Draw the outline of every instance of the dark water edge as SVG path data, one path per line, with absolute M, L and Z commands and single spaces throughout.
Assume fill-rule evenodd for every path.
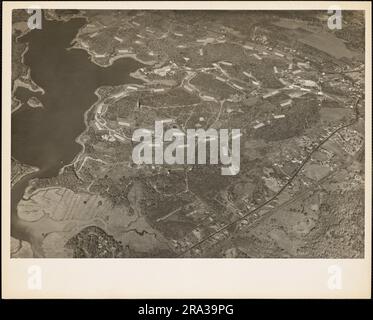
M 11 125 L 11 147 L 12 157 L 24 164 L 40 169 L 25 176 L 12 187 L 11 194 L 11 236 L 17 239 L 30 242 L 36 256 L 40 256 L 40 239 L 43 235 L 38 226 L 38 221 L 28 222 L 20 220 L 17 213 L 17 205 L 22 198 L 30 180 L 36 178 L 48 178 L 57 176 L 62 167 L 72 162 L 82 147 L 76 142 L 76 138 L 85 130 L 84 113 L 98 100 L 94 90 L 102 86 L 114 86 L 129 83 L 142 83 L 137 79 L 133 78 L 129 75 L 143 65 L 132 58 L 122 58 L 115 61 L 111 66 L 101 67 L 90 61 L 88 53 L 84 50 L 76 49 L 69 50 L 79 29 L 86 23 L 85 19 L 78 18 L 68 21 L 50 21 L 43 19 L 42 30 L 33 30 L 18 40 L 28 43 L 28 49 L 24 56 L 24 64 L 31 68 L 30 76 L 32 80 L 44 90 L 45 94 L 31 92 L 24 88 L 17 90 L 15 95 L 24 104 L 12 114 Z M 44 108 L 31 108 L 24 105 L 31 96 L 38 97 Z

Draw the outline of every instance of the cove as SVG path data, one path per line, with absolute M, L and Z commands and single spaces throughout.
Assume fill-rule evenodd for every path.
M 28 44 L 28 48 L 24 55 L 24 64 L 30 68 L 30 76 L 37 85 L 44 89 L 45 93 L 27 93 L 24 88 L 16 94 L 23 105 L 27 102 L 27 97 L 36 96 L 43 105 L 43 108 L 31 108 L 24 105 L 13 113 L 11 121 L 11 149 L 12 157 L 24 164 L 36 167 L 40 170 L 24 177 L 13 186 L 11 193 L 11 235 L 18 239 L 30 242 L 35 256 L 42 256 L 40 245 L 41 239 L 49 229 L 43 219 L 33 222 L 26 222 L 19 219 L 17 213 L 17 206 L 22 197 L 30 179 L 52 177 L 58 175 L 60 169 L 71 162 L 80 151 L 81 147 L 75 140 L 85 130 L 84 113 L 98 100 L 94 90 L 102 86 L 114 86 L 129 83 L 142 83 L 129 75 L 143 65 L 139 62 L 130 58 L 122 58 L 115 61 L 111 66 L 103 67 L 97 65 L 90 61 L 88 53 L 84 50 L 78 49 L 71 49 L 75 37 L 78 31 L 87 21 L 81 17 L 67 21 L 50 21 L 43 18 L 41 31 L 36 28 L 17 40 Z

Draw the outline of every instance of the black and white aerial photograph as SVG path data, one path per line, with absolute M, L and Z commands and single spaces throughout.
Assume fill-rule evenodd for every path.
M 10 218 L 10 258 L 214 258 L 363 259 L 365 235 L 365 11 L 356 10 L 217 10 L 206 10 L 13 9 L 11 19 L 11 203 Z

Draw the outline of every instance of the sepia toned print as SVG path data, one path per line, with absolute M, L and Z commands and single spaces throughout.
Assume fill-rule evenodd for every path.
M 249 11 L 97 10 L 17 10 L 12 15 L 11 252 L 13 258 L 364 258 L 364 210 L 365 24 L 364 11 Z M 152 161 L 134 161 L 133 154 L 142 144 L 135 132 L 145 132 L 150 142 L 142 149 Z M 166 140 L 156 134 L 156 123 L 162 123 L 162 131 L 173 133 Z M 192 152 L 196 161 L 189 162 L 187 157 Z M 157 160 L 157 152 L 166 157 Z M 202 153 L 206 161 L 197 161 Z

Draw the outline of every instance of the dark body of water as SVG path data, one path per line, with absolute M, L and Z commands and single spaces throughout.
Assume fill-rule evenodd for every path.
M 29 236 L 22 230 L 16 229 L 19 224 L 16 207 L 23 195 L 29 179 L 37 177 L 39 178 L 56 176 L 61 168 L 72 161 L 82 147 L 74 140 L 85 130 L 84 117 L 84 112 L 94 104 L 98 97 L 93 93 L 98 87 L 107 85 L 112 86 L 128 83 L 141 82 L 129 75 L 143 65 L 132 58 L 122 58 L 117 60 L 109 67 L 101 67 L 91 62 L 87 51 L 76 49 L 67 50 L 72 46 L 72 42 L 79 29 L 86 23 L 85 19 L 79 18 L 67 22 L 43 20 L 41 31 L 36 29 L 23 36 L 19 41 L 28 43 L 28 49 L 24 56 L 24 63 L 31 68 L 31 77 L 35 83 L 44 89 L 45 94 L 30 92 L 25 88 L 17 89 L 16 96 L 25 104 L 30 96 L 36 96 L 45 108 L 31 108 L 27 106 L 23 106 L 12 114 L 11 129 L 11 147 L 12 157 L 25 164 L 38 167 L 39 171 L 23 178 L 12 189 L 12 223 L 11 234 L 19 239 L 29 241 Z

